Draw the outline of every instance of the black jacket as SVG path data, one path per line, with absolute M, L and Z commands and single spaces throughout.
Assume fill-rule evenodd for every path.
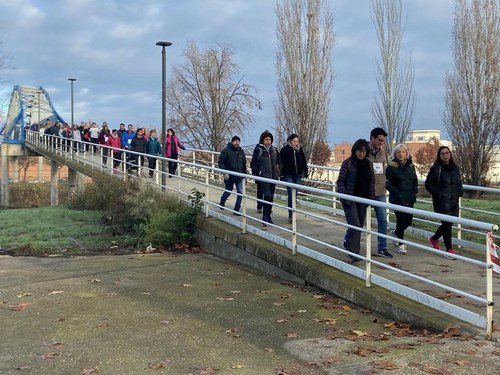
M 402 164 L 396 160 L 392 160 L 388 165 L 386 170 L 387 188 L 389 192 L 389 203 L 412 207 L 416 201 L 416 195 L 418 191 L 418 181 L 414 165 L 410 157 L 404 164 Z
M 280 151 L 281 169 L 281 176 L 291 175 L 295 176 L 299 175 L 303 177 L 307 177 L 308 173 L 308 168 L 304 152 L 300 147 L 298 151 L 293 149 L 290 144 L 286 144 Z
M 136 136 L 133 139 L 132 137 L 131 147 L 131 151 L 139 152 L 141 153 L 145 153 L 146 151 L 146 146 L 147 140 L 143 137 L 140 138 Z
M 280 157 L 278 149 L 272 145 L 267 149 L 263 144 L 258 144 L 255 148 L 252 156 L 251 163 L 252 175 L 272 179 L 278 179 L 279 175 L 279 171 Z
M 450 164 L 434 163 L 427 176 L 425 183 L 426 188 L 432 196 L 434 211 L 438 213 L 449 215 L 458 216 L 459 206 L 459 199 L 463 194 L 463 187 L 459 169 L 456 164 Z
M 232 143 L 228 143 L 227 147 L 222 150 L 219 157 L 218 164 L 218 168 L 241 173 L 247 173 L 246 168 L 246 159 L 244 151 L 239 146 L 238 148 L 234 147 Z M 229 181 L 233 181 L 237 182 L 242 181 L 240 177 L 230 175 Z

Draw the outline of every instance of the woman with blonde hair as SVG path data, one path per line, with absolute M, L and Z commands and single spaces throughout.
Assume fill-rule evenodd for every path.
M 399 144 L 394 147 L 391 159 L 386 170 L 387 188 L 389 192 L 389 201 L 390 203 L 407 207 L 413 207 L 416 201 L 416 197 L 418 190 L 418 181 L 414 165 L 411 158 L 408 147 L 403 144 Z M 405 212 L 395 211 L 396 221 L 396 229 L 391 233 L 399 239 L 404 240 L 404 231 L 412 224 L 413 215 Z M 394 242 L 398 249 L 398 253 L 403 254 L 407 254 L 406 245 L 398 241 Z

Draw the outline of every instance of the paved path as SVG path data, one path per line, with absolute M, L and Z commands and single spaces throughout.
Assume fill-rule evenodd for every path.
M 164 254 L 59 258 L 35 258 L 0 256 L 0 374 L 39 374 L 43 375 L 66 374 L 135 375 L 142 374 L 203 375 L 228 375 L 411 374 L 434 373 L 455 375 L 476 373 L 499 374 L 498 359 L 499 349 L 491 342 L 463 337 L 446 337 L 415 332 L 326 295 L 317 290 L 283 282 L 205 254 Z

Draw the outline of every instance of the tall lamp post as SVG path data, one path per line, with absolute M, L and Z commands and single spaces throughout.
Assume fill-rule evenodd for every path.
M 41 92 L 39 91 L 37 91 L 37 97 L 38 109 L 38 113 L 37 122 L 39 130 L 41 128 L 40 111 L 40 96 Z
M 74 96 L 73 91 L 74 81 L 76 81 L 76 79 L 74 78 L 68 78 L 69 82 L 70 80 L 71 88 L 71 127 L 73 126 L 74 122 Z
M 166 47 L 172 46 L 171 42 L 164 41 L 160 41 L 155 44 L 162 47 L 162 138 L 160 143 L 162 148 L 162 152 L 165 157 L 166 141 Z M 161 164 L 162 180 L 162 190 L 165 190 L 166 184 L 166 163 L 167 163 L 164 159 Z

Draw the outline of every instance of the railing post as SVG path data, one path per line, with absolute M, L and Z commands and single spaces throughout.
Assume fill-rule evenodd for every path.
M 297 191 L 296 187 L 291 189 L 292 193 L 292 255 L 296 255 L 297 249 L 297 235 L 296 228 L 297 230 L 296 221 L 296 197 Z
M 493 333 L 494 329 L 493 324 L 493 309 L 494 305 L 493 298 L 493 264 L 490 255 L 490 239 L 492 242 L 493 238 L 489 239 L 489 233 L 486 233 L 485 240 L 486 238 L 486 298 L 487 302 L 486 311 L 486 338 L 491 340 Z
M 370 288 L 371 284 L 371 239 L 372 237 L 371 232 L 372 228 L 371 221 L 371 207 L 369 204 L 366 209 L 366 245 L 366 273 L 365 286 Z
M 210 179 L 209 177 L 210 171 L 207 167 L 207 169 L 205 169 L 205 199 L 207 203 L 205 212 L 207 219 L 209 216 L 209 206 L 208 202 L 210 201 L 209 198 L 209 190 L 210 185 L 209 184 Z
M 246 180 L 244 177 L 242 180 L 242 204 L 241 208 L 242 212 L 242 233 L 245 234 L 247 233 L 247 209 L 246 188 Z
M 461 240 L 462 228 L 460 223 L 458 223 L 457 226 L 457 239 Z M 459 209 L 458 216 L 460 219 L 462 216 L 462 199 L 463 198 L 459 197 L 459 202 L 458 200 L 459 205 Z

